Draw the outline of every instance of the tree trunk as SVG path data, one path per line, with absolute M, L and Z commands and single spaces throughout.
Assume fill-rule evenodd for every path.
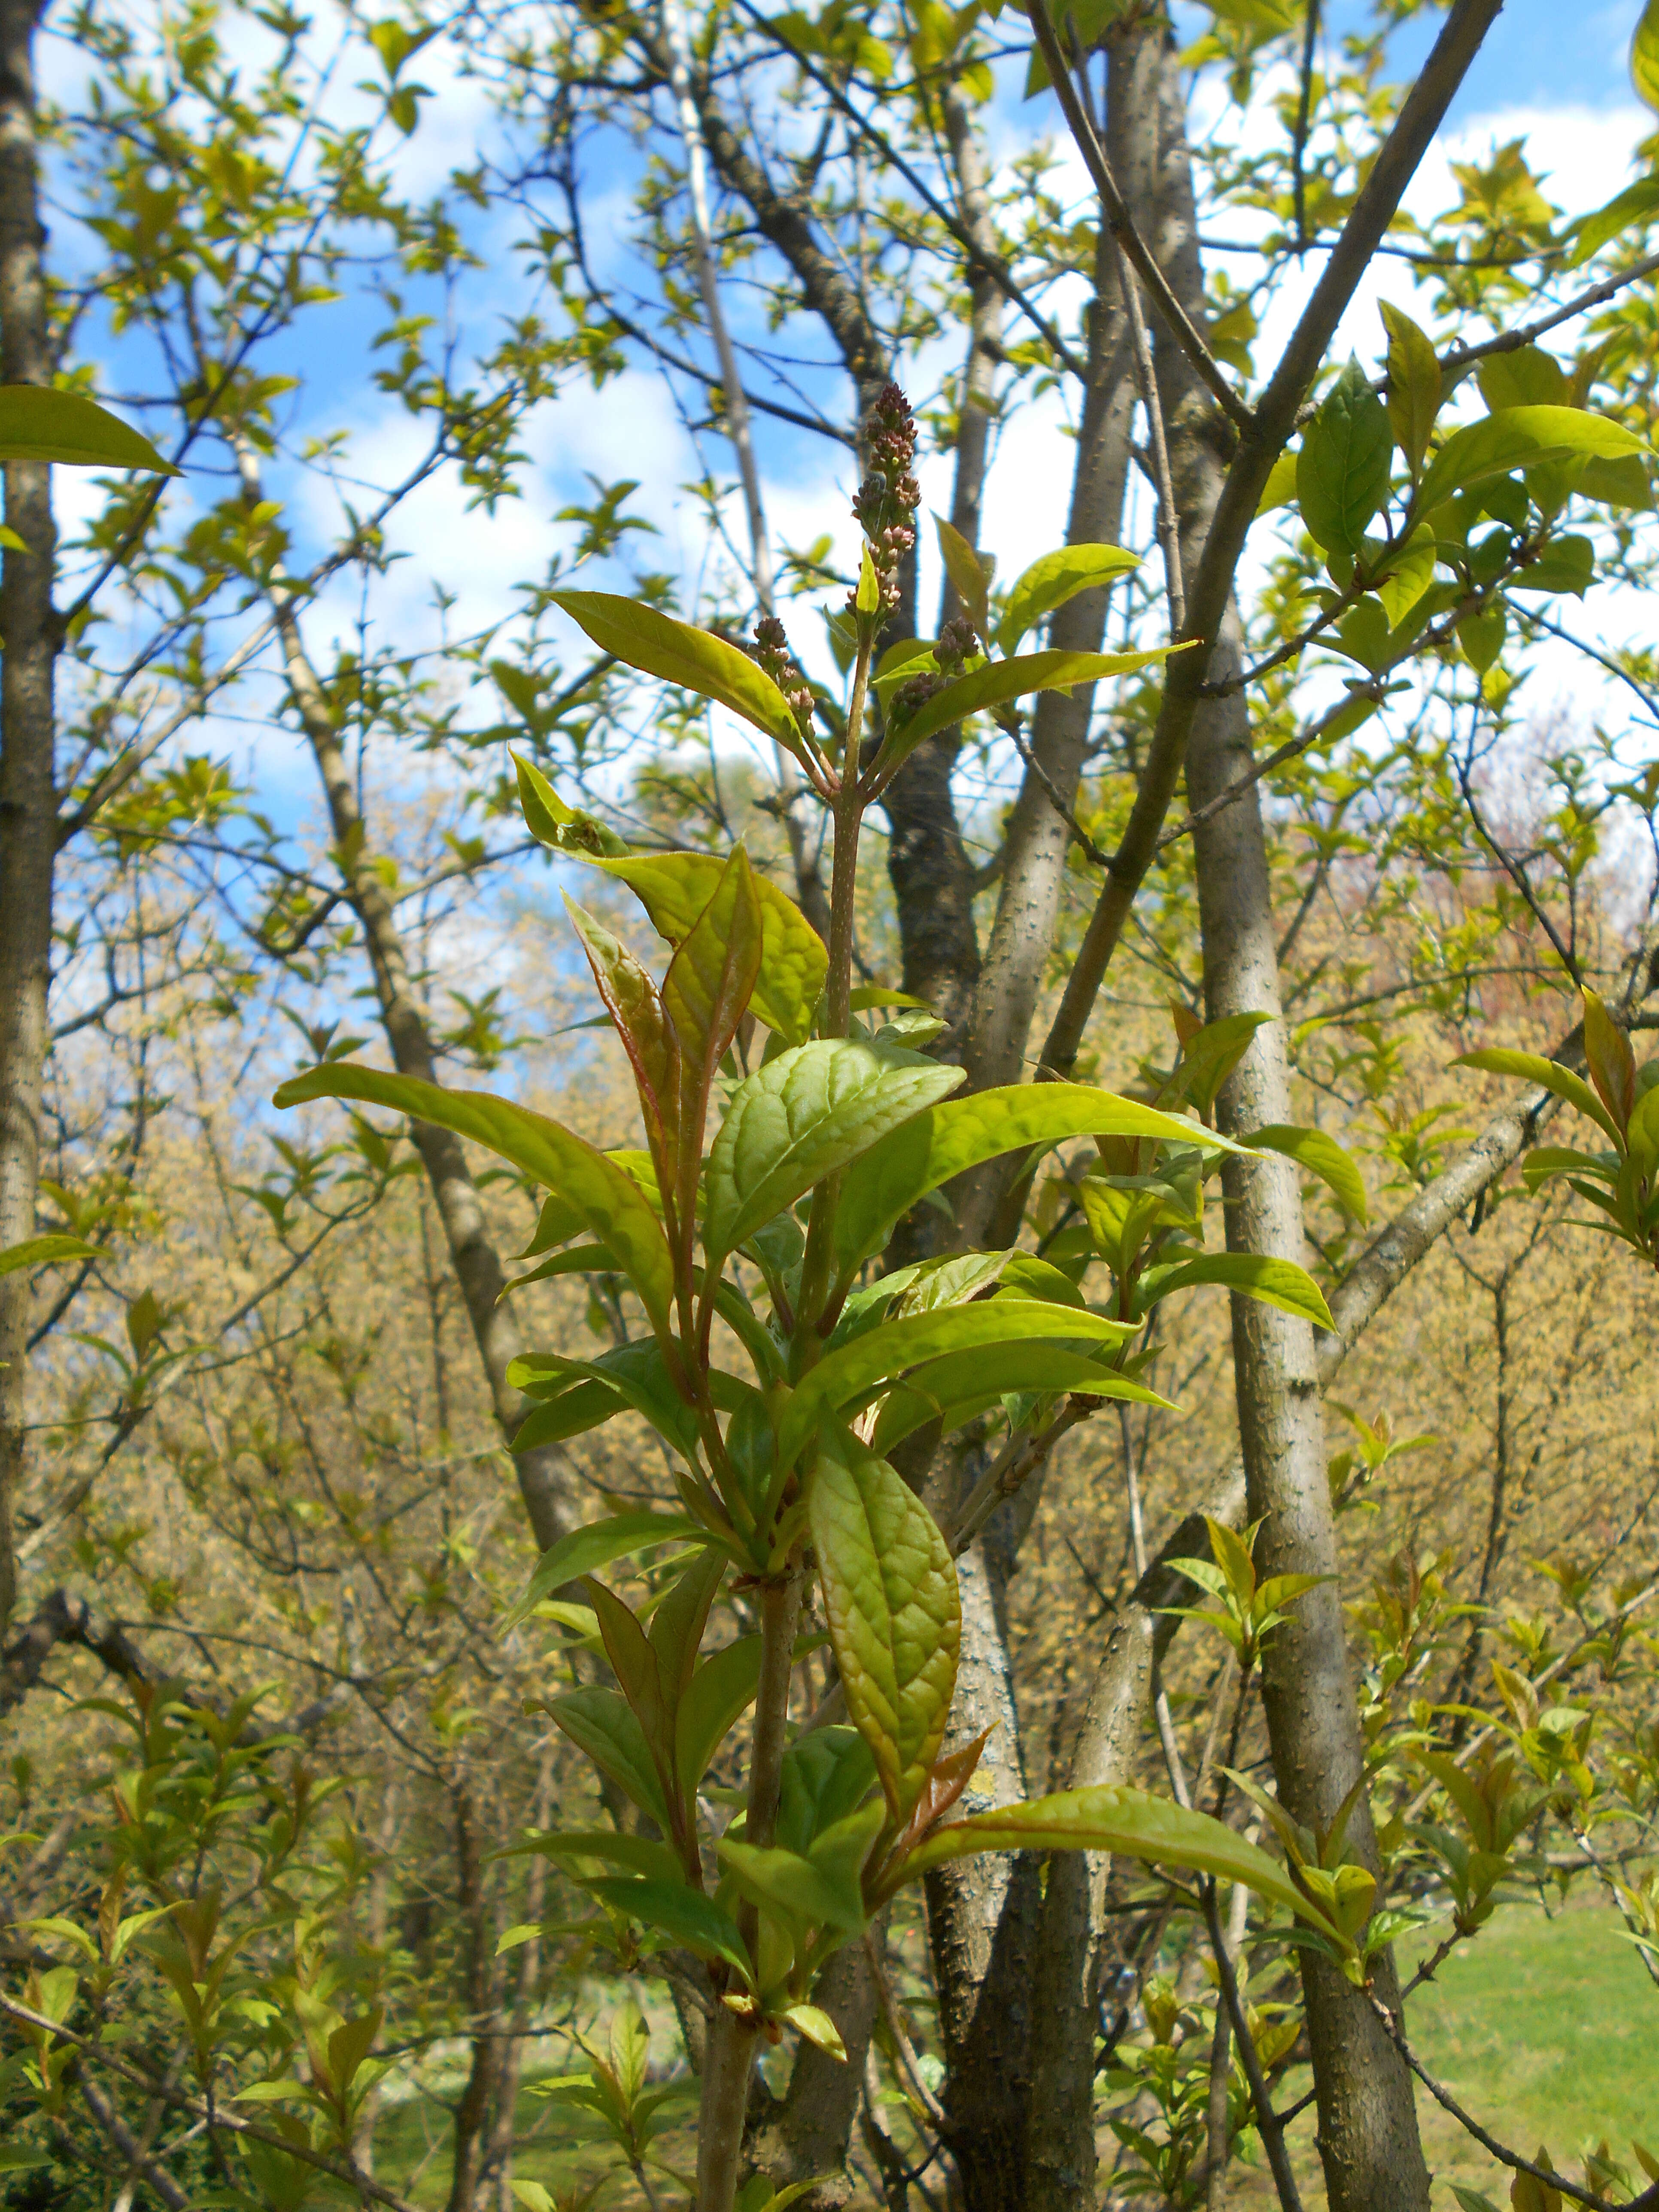
M 1315 1831 L 1327 1830 L 1363 1768 L 1362 1737 L 1346 1643 L 1313 1332 L 1310 1324 L 1253 1300 L 1234 1297 L 1235 1382 L 1250 1516 L 1264 1522 L 1255 1552 L 1261 1574 L 1310 1573 L 1331 1578 L 1303 1596 L 1264 1655 L 1263 1697 L 1279 1795 L 1296 1819 Z M 1369 2003 L 1326 1960 L 1304 1951 L 1303 1972 L 1320 2118 L 1319 2139 L 1331 2212 L 1427 2212 L 1430 2184 L 1419 2139 L 1411 2076 Z M 1269 870 L 1256 783 L 1194 832 L 1206 1017 L 1269 1013 L 1219 1101 L 1222 1126 L 1235 1135 L 1292 1118 Z M 1183 556 L 1190 580 L 1225 478 L 1210 403 L 1181 352 L 1165 339 L 1158 347 L 1158 386 L 1168 429 Z M 1229 1249 L 1304 1262 L 1306 1249 L 1297 1173 L 1285 1159 L 1230 1160 L 1223 1177 Z M 1158 258 L 1188 313 L 1201 324 L 1204 299 L 1179 70 L 1172 45 L 1166 51 Z M 1200 812 L 1255 765 L 1247 702 L 1240 692 L 1199 702 L 1187 751 L 1188 799 Z M 1207 673 L 1212 682 L 1233 678 L 1243 661 L 1237 615 L 1231 609 Z M 1352 1849 L 1375 1868 L 1375 1839 L 1363 1794 L 1347 1830 Z M 1388 2001 L 1396 1986 L 1387 1959 L 1377 1965 L 1378 1992 Z
M 4 520 L 27 549 L 5 550 L 0 590 L 0 1249 L 34 1234 L 41 1150 L 44 1075 L 50 1041 L 48 1017 L 56 817 L 53 678 L 58 641 L 52 597 L 56 542 L 49 464 L 15 460 L 4 465 Z M 49 386 L 53 372 L 39 199 L 33 40 L 40 10 L 33 0 L 0 0 L 0 381 Z M 21 1270 L 0 1277 L 0 1638 L 9 1622 L 15 1594 L 14 1513 L 23 1473 L 30 1274 Z
M 337 863 L 347 873 L 350 903 L 363 931 L 381 1021 L 398 1073 L 430 1083 L 441 1082 L 428 1016 L 416 994 L 391 899 L 375 866 L 356 788 L 324 686 L 306 652 L 294 599 L 279 587 L 270 593 L 292 699 L 325 789 Z M 523 1346 L 509 1304 L 501 1302 L 506 1276 L 489 1230 L 462 1140 L 453 1133 L 416 1120 L 410 1133 L 427 1173 L 498 1420 L 509 1439 L 525 1416 L 528 1402 L 507 1380 L 507 1369 Z M 535 1541 L 544 1552 L 565 1534 L 576 1517 L 567 1493 L 566 1467 L 556 1445 L 515 1455 L 514 1469 Z M 246 497 L 256 505 L 263 492 L 252 455 L 244 448 L 238 453 Z
M 468 2078 L 455 2111 L 453 2127 L 453 2158 L 446 2212 L 474 2212 L 489 2141 L 487 2124 L 495 2099 L 502 2052 L 499 2014 L 499 1996 L 492 1959 L 481 1845 L 470 1789 L 462 1784 L 454 1799 L 458 1883 L 457 1911 L 465 1948 L 465 1999 L 472 2054 Z

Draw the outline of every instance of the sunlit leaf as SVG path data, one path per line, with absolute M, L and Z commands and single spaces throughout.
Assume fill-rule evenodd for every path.
M 1044 617 L 1085 590 L 1102 587 L 1139 567 L 1139 556 L 1118 545 L 1081 544 L 1066 546 L 1043 556 L 1026 568 L 1012 586 L 997 631 L 998 653 L 1006 657 L 1014 654 L 1021 641 Z

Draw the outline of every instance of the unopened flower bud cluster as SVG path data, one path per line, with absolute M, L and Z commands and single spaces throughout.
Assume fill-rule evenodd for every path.
M 909 718 L 928 700 L 962 674 L 964 662 L 979 651 L 979 641 L 971 623 L 964 617 L 957 617 L 945 623 L 933 650 L 938 670 L 927 670 L 911 678 L 895 690 L 888 709 L 890 720 L 896 726 Z
M 783 623 L 775 616 L 763 616 L 757 623 L 752 656 L 763 671 L 781 691 L 804 733 L 810 733 L 815 709 L 813 696 L 802 672 L 792 655 Z
M 880 593 L 879 613 L 884 619 L 896 610 L 900 597 L 900 570 L 916 542 L 913 517 L 921 500 L 921 489 L 911 471 L 917 443 L 915 422 L 904 395 L 896 385 L 890 383 L 878 395 L 866 424 L 865 437 L 869 470 L 853 502 L 853 511 L 867 540 Z

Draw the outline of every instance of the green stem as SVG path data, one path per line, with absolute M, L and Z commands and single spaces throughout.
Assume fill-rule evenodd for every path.
M 699 2120 L 697 2212 L 731 2212 L 738 2183 L 749 2083 L 762 2026 L 758 2008 L 739 2013 L 725 2002 L 716 2006 L 706 2041 Z M 797 1565 L 761 1587 L 762 1666 L 755 1710 L 745 1840 L 762 1849 L 770 1846 L 775 1832 L 787 1729 L 789 1686 L 804 1589 L 804 1571 Z M 752 1958 L 758 1960 L 758 1916 L 751 1905 L 738 1912 L 738 1923 Z

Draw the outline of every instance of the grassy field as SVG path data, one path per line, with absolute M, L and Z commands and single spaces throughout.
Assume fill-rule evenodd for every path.
M 1659 1996 L 1611 1911 L 1578 1905 L 1549 1922 L 1529 1908 L 1507 1908 L 1412 2002 L 1413 2042 L 1425 2066 L 1498 2138 L 1528 2152 L 1547 2143 L 1555 2161 L 1577 2175 L 1583 2153 L 1604 2137 L 1632 2170 L 1632 2138 L 1659 2152 Z M 410 2104 L 386 2112 L 376 2134 L 376 2165 L 423 2206 L 442 2204 L 450 2179 L 441 2113 Z M 607 2165 L 604 2149 L 578 2139 L 542 2100 L 526 2095 L 520 2109 L 524 2126 L 541 2128 L 514 2164 L 519 2178 L 540 2181 L 562 2197 L 576 2194 Z M 1484 2191 L 1500 2208 L 1509 2206 L 1508 2175 L 1424 2094 L 1419 2104 L 1438 2212 L 1457 2212 L 1450 2182 Z M 1311 2112 L 1294 2125 L 1290 2140 L 1309 2212 L 1323 2203 Z M 1264 2171 L 1237 2168 L 1229 2202 L 1237 2212 L 1266 2212 L 1277 2203 Z M 696 2161 L 691 2131 L 680 2127 L 661 2146 L 669 2161 L 684 2170 Z M 624 2212 L 644 2201 L 627 2179 L 605 2191 L 601 2212 Z M 1293 2102 L 1308 2085 L 1305 2072 L 1292 2078 L 1280 2101 Z M 657 2182 L 659 2203 L 681 2202 L 671 2182 Z
M 1425 2067 L 1499 2140 L 1529 2154 L 1547 2143 L 1558 2169 L 1579 2176 L 1583 2154 L 1604 2138 L 1644 2186 L 1630 2150 L 1632 2137 L 1659 2153 L 1659 1995 L 1611 1910 L 1577 1905 L 1548 1921 L 1528 1907 L 1504 1907 L 1470 1947 L 1447 1961 L 1434 1986 L 1419 1990 L 1411 2007 L 1412 2045 Z M 1449 2183 L 1483 2191 L 1501 2208 L 1509 2204 L 1509 2176 L 1423 2092 L 1419 2102 L 1437 2208 L 1456 2212 Z M 1310 2207 L 1324 2203 L 1310 2114 L 1292 2129 L 1296 2166 Z M 1265 2175 L 1249 2175 L 1231 2196 L 1240 2212 L 1258 2212 L 1276 2202 Z M 1304 2073 L 1283 2101 L 1294 2101 L 1307 2085 Z

